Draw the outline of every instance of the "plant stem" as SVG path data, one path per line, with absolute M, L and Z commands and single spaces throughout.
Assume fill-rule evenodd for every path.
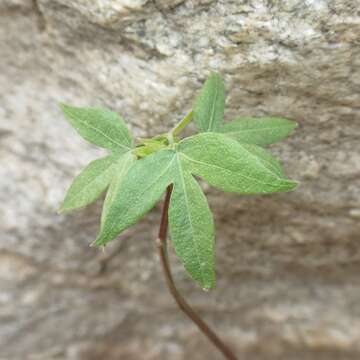
M 168 289 L 179 307 L 197 326 L 200 330 L 217 348 L 224 356 L 228 360 L 238 360 L 233 353 L 199 316 L 184 299 L 178 291 L 174 283 L 168 259 L 167 244 L 168 214 L 169 203 L 172 191 L 172 185 L 169 185 L 167 189 L 163 207 L 160 225 L 157 242 L 158 250 L 163 271 Z
M 191 110 L 172 130 L 171 131 L 171 132 L 173 136 L 174 137 L 180 133 L 188 124 L 191 120 L 192 119 L 193 113 Z

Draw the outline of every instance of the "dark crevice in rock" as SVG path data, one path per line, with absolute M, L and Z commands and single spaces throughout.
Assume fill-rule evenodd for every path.
M 39 0 L 32 0 L 33 6 L 33 8 L 37 16 L 37 22 L 39 31 L 45 31 L 46 29 L 46 20 L 44 15 L 41 9 L 39 2 Z

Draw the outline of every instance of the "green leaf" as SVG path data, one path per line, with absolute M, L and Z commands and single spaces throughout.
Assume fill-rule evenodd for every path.
M 262 163 L 264 167 L 268 168 L 271 171 L 279 177 L 279 178 L 286 179 L 286 177 L 279 161 L 263 148 L 259 146 L 252 144 L 247 144 L 243 143 L 239 145 L 241 145 L 244 150 L 245 148 L 248 152 L 257 157 L 258 161 Z
M 147 156 L 166 147 L 167 146 L 162 143 L 154 140 L 154 141 L 151 142 L 151 141 L 144 142 L 144 144 L 135 148 L 133 151 L 133 152 L 137 157 L 142 158 Z
M 115 195 L 118 193 L 123 181 L 127 174 L 132 164 L 136 161 L 136 157 L 129 151 L 122 156 L 121 161 L 118 161 L 115 169 L 115 173 L 111 182 L 108 190 L 106 196 L 103 206 L 102 214 L 101 219 L 101 227 L 105 223 L 105 219 L 115 199 Z
M 256 118 L 244 117 L 225 124 L 219 129 L 219 132 L 223 133 L 242 143 L 249 143 L 259 145 L 268 145 L 277 142 L 282 139 L 287 137 L 297 126 L 296 122 L 281 118 L 272 117 Z
M 108 156 L 93 161 L 75 178 L 67 193 L 64 201 L 59 211 L 61 213 L 84 207 L 85 206 L 95 201 L 108 186 L 113 176 L 114 171 L 116 167 L 116 161 L 114 156 Z
M 174 247 L 176 253 L 193 279 L 199 282 L 203 289 L 207 289 L 215 286 L 214 257 L 214 227 L 212 215 L 205 197 L 200 187 L 189 172 L 185 170 L 178 155 L 177 157 L 177 166 L 175 166 L 174 182 L 173 191 L 171 197 L 169 212 L 169 220 L 171 237 Z
M 107 204 L 104 210 L 102 225 L 98 236 L 94 243 L 96 245 L 103 245 L 117 237 L 119 233 L 134 224 L 144 216 L 156 203 L 172 180 L 171 169 L 176 153 L 172 150 L 162 150 L 136 161 L 130 168 L 120 184 L 113 189 Z
M 118 114 L 109 110 L 102 108 L 84 108 L 74 107 L 64 104 L 59 104 L 65 116 L 70 123 L 84 139 L 95 145 L 118 152 L 121 151 L 123 152 L 129 150 L 132 146 L 132 139 L 124 122 Z
M 195 102 L 193 113 L 194 121 L 200 131 L 207 132 L 218 131 L 223 121 L 225 102 L 225 95 L 224 84 L 219 74 L 212 73 L 206 81 L 198 97 Z
M 214 133 L 204 133 L 193 136 L 182 141 L 178 146 L 178 150 L 187 162 L 192 173 L 201 177 L 211 185 L 226 191 L 244 194 L 271 193 L 276 192 L 289 191 L 295 188 L 297 183 L 283 178 L 278 169 L 274 161 L 270 161 L 270 154 L 264 155 L 264 151 L 259 149 L 253 150 L 255 145 L 249 146 L 241 144 L 230 138 L 222 134 Z
M 95 242 L 96 245 L 104 245 L 113 239 L 121 232 L 139 220 L 147 212 L 152 208 L 170 183 L 174 182 L 174 190 L 171 200 L 169 215 L 170 221 L 171 234 L 176 252 L 193 278 L 199 282 L 203 288 L 211 288 L 215 283 L 213 245 L 214 237 L 213 220 L 205 198 L 200 188 L 189 172 L 183 169 L 178 156 L 175 151 L 167 149 L 153 154 L 132 164 L 133 160 L 130 157 L 126 166 L 124 160 L 122 172 L 118 171 L 118 175 L 112 182 L 105 200 L 101 221 L 100 233 Z
M 205 196 L 195 177 L 199 176 L 211 185 L 223 190 L 243 194 L 256 194 L 289 191 L 296 187 L 297 183 L 287 179 L 278 160 L 260 146 L 273 143 L 285 137 L 296 127 L 296 123 L 282 118 L 240 118 L 223 125 L 225 98 L 224 84 L 220 76 L 214 73 L 209 76 L 195 102 L 194 107 L 172 130 L 149 139 L 138 139 L 137 145 L 134 149 L 133 140 L 122 118 L 112 111 L 101 108 L 80 108 L 61 104 L 64 115 L 81 136 L 93 144 L 111 150 L 112 155 L 90 163 L 73 182 L 65 198 L 61 211 L 67 211 L 82 207 L 94 201 L 105 190 L 109 188 L 104 202 L 99 234 L 93 244 L 101 247 L 114 239 L 124 230 L 135 224 L 154 206 L 168 186 L 173 185 L 168 214 L 171 238 L 177 255 L 192 278 L 206 290 L 215 286 L 214 253 L 214 221 Z M 179 135 L 193 118 L 201 133 L 179 142 Z

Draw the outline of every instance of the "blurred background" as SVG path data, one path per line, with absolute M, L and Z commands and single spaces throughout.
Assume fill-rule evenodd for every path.
M 224 78 L 227 94 L 226 121 L 241 115 L 261 116 L 273 115 L 297 120 L 299 127 L 289 139 L 272 147 L 271 151 L 282 159 L 288 176 L 301 182 L 299 189 L 293 193 L 264 196 L 241 197 L 206 189 L 216 222 L 217 289 L 205 293 L 189 278 L 175 257 L 171 256 L 176 282 L 189 301 L 239 355 L 239 359 L 254 360 L 360 359 L 360 7 L 358 1 L 347 0 L 0 0 L 0 360 L 119 360 L 185 360 L 222 360 L 221 356 L 177 309 L 164 284 L 155 246 L 159 208 L 154 209 L 142 222 L 122 235 L 102 252 L 89 246 L 98 230 L 101 201 L 81 211 L 65 216 L 56 212 L 73 177 L 91 160 L 102 152 L 83 141 L 63 118 L 58 106 L 60 101 L 79 106 L 106 106 L 122 115 L 138 137 L 150 136 L 169 129 L 189 111 L 195 96 L 210 71 L 220 72 Z

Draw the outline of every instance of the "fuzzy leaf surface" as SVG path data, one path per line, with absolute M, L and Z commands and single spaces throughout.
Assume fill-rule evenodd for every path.
M 172 192 L 169 211 L 169 220 L 171 239 L 176 253 L 191 276 L 195 280 L 204 288 L 208 289 L 214 287 L 215 283 L 214 260 L 214 227 L 212 215 L 205 197 L 200 187 L 197 182 L 185 167 L 180 156 L 176 154 L 176 163 L 173 168 L 174 172 L 173 190 Z
M 85 167 L 82 171 L 73 181 L 66 195 L 63 203 L 59 211 L 62 213 L 84 207 L 94 201 L 105 191 L 114 175 L 114 172 L 116 168 L 116 158 L 112 155 L 92 161 L 87 167 Z
M 277 142 L 282 139 L 285 138 L 296 128 L 297 124 L 293 121 L 282 118 L 271 117 L 255 118 L 244 117 L 232 121 L 221 126 L 219 131 L 242 143 L 247 143 L 259 145 L 268 145 Z
M 211 185 L 216 187 L 224 191 L 233 192 L 244 194 L 256 194 L 289 191 L 295 188 L 297 183 L 283 178 L 278 169 L 270 154 L 264 155 L 264 150 L 258 149 L 254 151 L 254 145 L 241 144 L 234 140 L 218 133 L 203 133 L 188 138 L 182 141 L 178 146 L 178 150 L 186 161 L 192 173 L 201 177 Z
M 193 113 L 194 121 L 200 131 L 205 132 L 210 132 L 219 130 L 223 121 L 225 102 L 225 93 L 223 81 L 218 74 L 212 73 L 206 81 L 200 93 L 195 102 Z
M 101 218 L 101 225 L 102 227 L 111 207 L 115 199 L 115 195 L 118 193 L 123 181 L 127 174 L 132 164 L 136 161 L 136 157 L 129 151 L 123 155 L 119 162 L 118 161 L 114 170 L 114 175 L 112 179 L 104 201 L 102 213 Z
M 116 113 L 104 108 L 84 108 L 74 107 L 64 104 L 59 104 L 66 118 L 69 122 L 84 139 L 95 145 L 118 152 L 124 152 L 129 150 L 132 146 L 132 139 L 128 130 L 122 118 Z
M 158 141 L 151 141 L 153 142 L 147 141 L 149 142 L 144 143 L 144 145 L 137 147 L 132 152 L 140 158 L 145 157 L 167 146 Z
M 270 170 L 271 171 L 279 177 L 279 178 L 286 179 L 284 172 L 280 163 L 274 156 L 263 148 L 259 146 L 253 144 L 249 144 L 243 143 L 239 145 L 241 145 L 243 149 L 245 149 L 254 156 L 256 156 L 259 162 L 263 164 L 263 166 Z
M 172 180 L 171 173 L 175 152 L 172 150 L 161 150 L 142 159 L 138 160 L 131 166 L 119 185 L 112 191 L 111 198 L 108 202 L 109 203 L 104 210 L 102 225 L 98 236 L 94 243 L 97 245 L 104 245 L 115 238 L 124 230 L 134 224 L 144 216 L 156 203 Z

